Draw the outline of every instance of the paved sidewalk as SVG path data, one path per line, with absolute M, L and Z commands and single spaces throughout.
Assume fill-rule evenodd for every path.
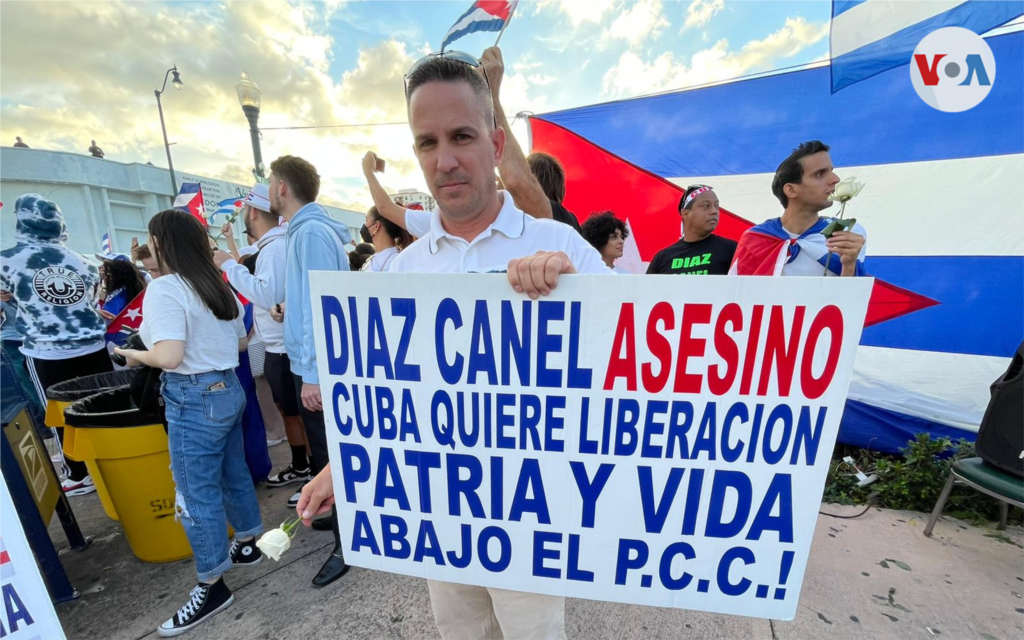
M 934 539 L 922 537 L 926 514 L 875 509 L 856 519 L 819 518 L 796 620 L 788 622 L 570 599 L 567 606 L 567 635 L 573 639 L 671 639 L 678 638 L 776 640 L 819 639 L 934 638 L 938 640 L 1015 640 L 1024 637 L 1024 532 L 1014 527 L 1004 535 L 989 527 L 974 527 L 946 517 L 937 524 Z M 266 560 L 255 568 L 231 570 L 226 578 L 236 597 L 235 603 L 208 623 L 182 637 L 192 640 L 321 639 L 437 639 L 424 580 L 353 568 L 339 583 L 317 590 L 308 583 L 330 550 L 331 534 L 305 530 L 281 563 Z M 69 640 L 131 640 L 156 637 L 155 628 L 181 605 L 195 581 L 191 560 L 161 565 L 142 563 L 133 557 L 118 524 L 106 518 L 95 495 L 72 499 L 83 531 L 95 541 L 84 553 L 62 550 L 62 560 L 82 597 L 57 609 Z M 276 489 L 258 488 L 265 523 L 278 523 L 290 514 L 285 502 L 297 485 Z M 824 511 L 847 515 L 857 513 L 863 508 L 823 505 Z M 60 548 L 67 546 L 56 520 L 49 532 Z M 277 463 L 283 463 L 288 450 L 283 445 L 270 450 Z

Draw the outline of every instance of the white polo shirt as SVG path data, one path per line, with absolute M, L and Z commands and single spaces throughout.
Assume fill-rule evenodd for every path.
M 579 274 L 612 274 L 611 270 L 605 265 L 599 253 L 570 226 L 548 219 L 536 219 L 516 207 L 511 195 L 505 191 L 499 191 L 499 196 L 504 201 L 495 222 L 470 242 L 444 231 L 438 210 L 431 214 L 429 232 L 400 253 L 392 262 L 390 272 L 447 273 L 505 273 L 510 260 L 529 256 L 539 251 L 564 251 Z

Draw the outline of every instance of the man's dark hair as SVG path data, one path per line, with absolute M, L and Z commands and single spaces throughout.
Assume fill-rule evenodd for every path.
M 624 240 L 629 234 L 625 222 L 617 218 L 612 211 L 593 212 L 584 222 L 581 227 L 581 234 L 594 248 L 601 252 L 615 231 L 620 231 Z
M 320 182 L 320 177 L 313 165 L 307 161 L 297 156 L 285 155 L 273 161 L 270 166 L 272 173 L 280 180 L 284 181 L 289 187 L 298 201 L 304 204 L 315 202 L 319 194 Z
M 830 147 L 819 140 L 811 140 L 800 144 L 778 167 L 772 182 L 772 192 L 784 207 L 788 206 L 788 198 L 785 194 L 783 189 L 786 184 L 794 183 L 798 185 L 802 181 L 804 170 L 800 160 L 805 157 L 816 153 L 829 151 Z
M 530 153 L 527 159 L 531 172 L 538 181 L 546 196 L 554 202 L 561 203 L 565 196 L 565 171 L 559 160 L 553 156 L 540 152 Z
M 494 109 L 491 94 L 487 82 L 480 71 L 466 63 L 438 56 L 436 56 L 418 65 L 406 78 L 406 94 L 407 106 L 416 89 L 431 82 L 446 82 L 451 83 L 464 82 L 469 84 L 475 94 L 485 101 L 486 108 L 486 115 L 485 120 L 490 126 L 494 126 Z

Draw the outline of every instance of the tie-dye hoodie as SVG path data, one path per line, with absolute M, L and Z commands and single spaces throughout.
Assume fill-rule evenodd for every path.
M 16 246 L 0 252 L 0 288 L 12 293 L 18 309 L 16 327 L 24 338 L 22 350 L 28 356 L 46 360 L 66 359 L 94 352 L 105 347 L 105 324 L 97 309 L 99 278 L 98 270 L 77 253 L 66 248 L 67 233 L 62 212 L 55 204 L 36 194 L 24 194 L 16 202 Z

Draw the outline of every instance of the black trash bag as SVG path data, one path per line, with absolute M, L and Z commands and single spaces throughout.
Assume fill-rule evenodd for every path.
M 129 387 L 125 385 L 95 394 L 71 404 L 65 411 L 65 421 L 68 426 L 78 428 L 127 428 L 160 424 L 163 418 L 162 412 L 144 411 L 136 406 L 132 399 Z
M 131 397 L 136 406 L 143 411 L 159 415 L 166 431 L 167 427 L 164 410 L 164 401 L 161 394 L 161 369 L 151 367 L 144 365 L 133 369 L 135 374 L 130 383 Z M 148 351 L 137 331 L 126 337 L 125 348 L 140 351 Z M 121 367 L 127 363 L 124 357 L 114 354 L 114 359 Z
M 81 377 L 52 385 L 46 391 L 46 395 L 49 400 L 65 402 L 73 402 L 99 392 L 129 384 L 136 373 L 134 369 L 109 372 Z

